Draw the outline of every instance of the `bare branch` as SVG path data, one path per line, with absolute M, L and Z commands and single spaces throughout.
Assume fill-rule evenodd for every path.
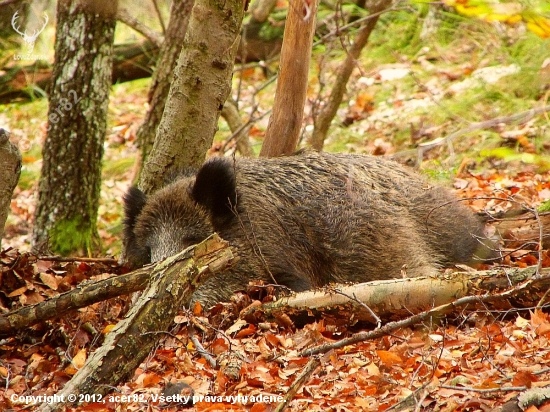
M 164 41 L 164 37 L 148 27 L 132 16 L 127 9 L 123 8 L 119 8 L 117 11 L 117 19 L 128 26 L 136 31 L 156 45 L 154 46 L 160 47 Z

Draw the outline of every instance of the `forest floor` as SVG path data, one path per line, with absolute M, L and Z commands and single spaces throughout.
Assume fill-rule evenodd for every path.
M 442 39 L 424 46 L 401 46 L 400 52 L 387 51 L 404 39 L 398 35 L 386 42 L 381 34 L 373 38 L 371 51 L 354 73 L 325 149 L 392 156 L 407 164 L 421 163 L 421 169 L 433 179 L 447 184 L 476 211 L 492 214 L 536 208 L 550 199 L 550 123 L 546 114 L 527 118 L 520 122 L 497 122 L 493 127 L 474 131 L 426 152 L 418 163 L 418 146 L 468 127 L 471 123 L 507 116 L 547 104 L 550 85 L 550 45 L 522 32 L 502 33 L 502 28 L 488 28 L 480 23 L 452 22 L 463 37 Z M 541 309 L 462 311 L 449 315 L 446 319 L 404 328 L 383 337 L 332 350 L 320 357 L 320 364 L 303 384 L 290 404 L 290 410 L 374 411 L 401 410 L 467 411 L 514 410 L 517 396 L 529 389 L 550 387 L 550 320 L 547 303 L 541 302 Z M 336 341 L 373 326 L 320 318 L 304 325 L 278 321 L 248 322 L 239 318 L 239 311 L 252 302 L 246 294 L 238 294 L 233 302 L 205 313 L 199 308 L 181 311 L 172 329 L 130 379 L 111 394 L 128 396 L 126 400 L 107 398 L 73 408 L 81 411 L 142 410 L 230 410 L 273 411 L 311 359 L 297 354 L 306 348 Z M 39 99 L 33 103 L 0 107 L 0 126 L 10 130 L 24 157 L 24 169 L 14 196 L 1 252 L 0 308 L 3 312 L 43 301 L 82 282 L 121 273 L 118 264 L 48 261 L 28 254 L 44 136 L 47 102 Z M 105 335 L 127 312 L 131 299 L 120 297 L 86 307 L 65 316 L 38 323 L 12 336 L 0 337 L 0 409 L 5 410 L 33 410 L 28 401 L 19 400 L 18 395 L 55 395 L 102 343 Z M 109 132 L 106 139 L 102 194 L 98 225 L 104 256 L 119 257 L 123 195 L 133 180 L 136 154 L 135 135 L 147 106 L 147 79 L 114 86 L 110 104 Z M 273 87 L 263 88 L 264 72 L 258 67 L 241 72 L 234 80 L 244 121 L 258 117 L 251 130 L 251 141 L 258 152 L 273 99 Z M 311 131 L 312 113 L 326 98 L 341 53 L 327 47 L 316 52 L 307 109 L 305 135 Z M 550 251 L 518 248 L 500 264 L 518 267 L 537 265 L 540 257 L 544 267 L 550 267 Z M 194 405 L 161 404 L 154 396 L 188 390 L 177 385 L 184 382 L 194 391 Z M 211 154 L 235 150 L 227 126 L 222 122 Z M 188 336 L 194 335 L 219 364 L 213 364 L 199 352 Z M 545 391 L 542 401 L 528 411 L 550 410 L 550 395 Z M 380 22 L 391 30 L 391 21 Z M 231 358 L 219 363 L 230 352 Z

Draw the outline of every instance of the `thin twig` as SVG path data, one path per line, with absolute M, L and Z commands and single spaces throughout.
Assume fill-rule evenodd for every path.
M 423 155 L 426 151 L 438 146 L 445 144 L 449 144 L 458 137 L 478 130 L 491 128 L 501 124 L 509 124 L 509 123 L 526 121 L 539 114 L 550 111 L 550 105 L 532 109 L 512 115 L 494 118 L 486 121 L 478 122 L 474 123 L 463 129 L 461 129 L 444 137 L 437 138 L 429 142 L 419 144 L 417 149 L 418 157 L 418 165 L 422 162 Z
M 73 257 L 51 256 L 38 256 L 39 260 L 47 261 L 62 262 L 76 262 L 95 263 L 118 264 L 117 260 L 113 258 L 107 258 Z
M 275 412 L 281 412 L 285 410 L 299 389 L 309 378 L 309 377 L 321 363 L 318 357 L 312 357 L 302 372 L 293 383 L 290 387 L 284 398 L 282 402 L 278 404 L 274 411 Z
M 401 151 L 387 156 L 388 158 L 395 159 L 413 154 L 417 154 L 418 158 L 417 164 L 420 164 L 424 153 L 433 148 L 446 144 L 451 141 L 462 135 L 479 130 L 493 127 L 499 124 L 507 124 L 518 121 L 525 121 L 541 113 L 545 114 L 550 111 L 550 105 L 532 109 L 509 116 L 505 116 L 496 118 L 481 122 L 474 123 L 467 127 L 459 130 L 450 134 L 445 137 L 440 137 L 428 142 L 420 144 L 418 148 Z
M 264 69 L 265 68 L 270 64 L 275 62 L 279 59 L 277 55 L 276 57 L 272 57 L 266 60 L 264 60 L 257 62 L 251 62 L 247 63 L 235 64 L 234 68 L 233 69 L 233 73 L 235 73 L 246 70 L 260 67 L 260 68 Z
M 456 390 L 461 391 L 467 391 L 481 393 L 489 393 L 505 391 L 523 391 L 528 388 L 524 386 L 516 387 L 507 387 L 491 388 L 485 389 L 468 387 L 464 387 L 449 385 L 441 385 L 441 388 Z
M 189 338 L 195 347 L 197 351 L 212 367 L 212 368 L 216 368 L 216 361 L 210 354 L 203 346 L 199 340 L 197 338 L 194 332 L 195 332 L 193 327 L 189 325 L 188 331 L 189 329 L 189 335 L 188 333 Z
M 344 32 L 353 27 L 361 24 L 364 22 L 388 12 L 397 11 L 410 10 L 410 7 L 399 7 L 397 8 L 390 8 L 377 12 L 368 15 L 362 18 L 356 20 L 345 25 L 335 29 L 326 34 L 317 41 L 313 43 L 313 47 L 317 46 L 321 44 L 328 39 L 335 36 L 340 36 Z
M 334 293 L 342 295 L 346 297 L 351 301 L 352 301 L 356 302 L 359 306 L 363 307 L 374 319 L 378 328 L 382 327 L 382 322 L 381 320 L 370 307 L 363 302 L 358 299 L 354 293 L 352 297 L 349 295 L 336 288 L 329 288 L 329 291 L 331 291 Z
M 166 27 L 159 8 L 157 0 L 152 0 L 152 2 L 153 4 L 161 26 L 163 35 L 167 34 L 166 33 Z
M 540 275 L 543 265 L 543 255 L 542 257 L 543 249 L 543 239 L 544 235 L 543 231 L 543 227 L 542 223 L 540 219 L 540 216 L 536 207 L 535 206 L 532 210 L 532 211 L 535 216 L 539 229 L 538 250 L 538 262 L 536 272 L 538 277 Z
M 15 3 L 23 1 L 21 0 L 5 0 L 0 2 L 0 7 L 6 6 Z
M 192 315 L 191 311 L 187 310 L 190 322 L 192 328 L 194 323 L 197 327 L 201 327 L 209 329 L 222 336 L 227 342 L 228 346 L 228 350 L 231 351 L 233 346 L 232 340 L 225 332 L 221 330 L 216 328 L 203 320 L 199 317 Z

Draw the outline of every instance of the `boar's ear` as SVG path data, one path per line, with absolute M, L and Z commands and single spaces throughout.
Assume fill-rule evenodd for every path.
M 124 197 L 124 208 L 125 216 L 123 224 L 124 246 L 124 252 L 123 261 L 125 261 L 133 268 L 142 266 L 148 262 L 148 251 L 139 246 L 134 231 L 135 225 L 140 214 L 147 200 L 146 196 L 142 191 L 135 187 L 131 187 Z
M 136 187 L 131 187 L 124 197 L 124 208 L 125 216 L 124 223 L 125 235 L 128 235 L 127 230 L 132 232 L 136 222 L 137 218 L 140 214 L 145 204 L 147 199 L 145 194 L 141 190 Z
M 196 180 L 191 193 L 196 202 L 205 207 L 211 214 L 214 225 L 222 224 L 234 216 L 234 207 L 236 204 L 236 180 L 233 162 L 227 159 L 221 158 L 213 158 L 201 167 L 196 176 Z

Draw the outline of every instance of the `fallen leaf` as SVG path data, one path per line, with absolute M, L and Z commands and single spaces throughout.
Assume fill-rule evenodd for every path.
M 51 289 L 53 290 L 57 290 L 58 286 L 58 281 L 55 276 L 47 273 L 40 273 L 39 277 L 43 283 Z

